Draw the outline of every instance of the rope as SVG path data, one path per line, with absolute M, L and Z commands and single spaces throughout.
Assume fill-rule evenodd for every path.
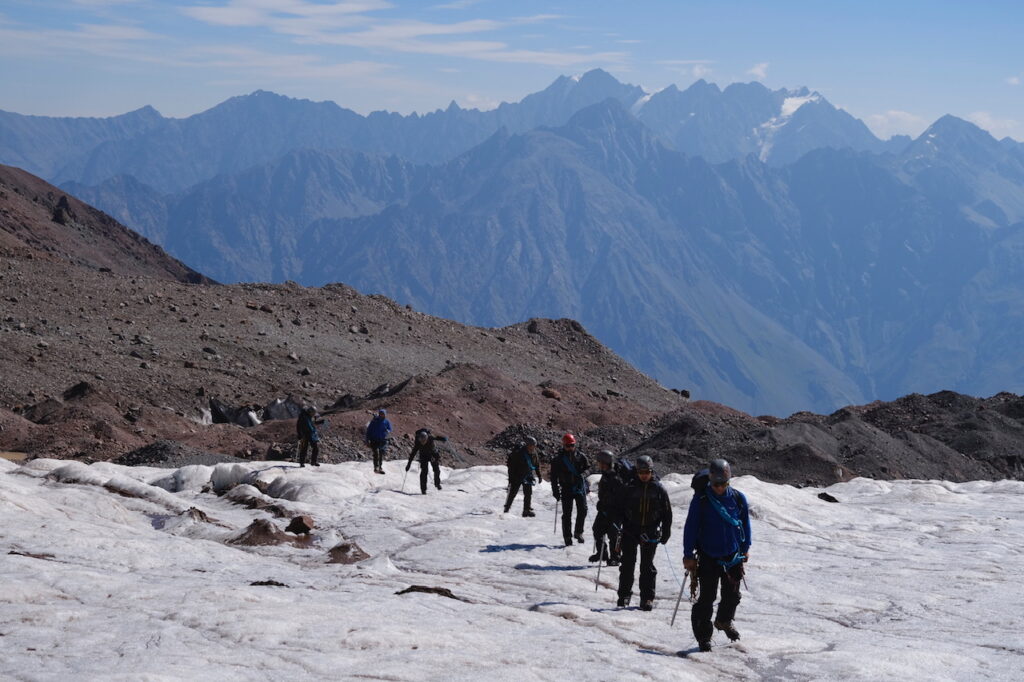
M 669 552 L 669 545 L 667 542 L 664 546 L 665 550 L 665 558 L 669 565 L 673 577 L 680 586 L 682 586 L 683 582 L 679 577 L 674 568 L 674 563 L 671 559 Z

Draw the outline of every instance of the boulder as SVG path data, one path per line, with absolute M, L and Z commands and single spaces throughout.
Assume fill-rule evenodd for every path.
M 369 555 L 354 543 L 348 542 L 343 542 L 333 547 L 329 552 L 329 558 L 328 563 L 352 564 L 368 559 Z
M 292 544 L 294 539 L 270 521 L 265 519 L 256 519 L 247 528 L 234 538 L 228 540 L 227 544 L 246 546 L 258 546 Z
M 291 396 L 284 399 L 277 398 L 263 408 L 263 418 L 265 421 L 274 420 L 283 420 L 296 419 L 302 411 L 302 405 Z
M 291 521 L 286 529 L 286 532 L 297 534 L 309 534 L 315 527 L 314 519 L 307 515 L 300 515 L 291 519 Z

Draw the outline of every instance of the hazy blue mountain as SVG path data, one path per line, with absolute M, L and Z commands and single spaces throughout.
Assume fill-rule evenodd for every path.
M 423 115 L 374 112 L 365 117 L 331 102 L 311 102 L 260 91 L 228 100 L 204 112 L 182 119 L 166 119 L 150 108 L 108 119 L 71 119 L 21 116 L 0 111 L 0 162 L 24 166 L 54 182 L 95 186 L 117 176 L 130 176 L 164 194 L 180 191 L 218 175 L 235 173 L 300 149 L 349 149 L 384 156 L 395 155 L 420 164 L 441 164 L 476 146 L 502 128 L 513 134 L 545 126 L 561 126 L 578 110 L 611 98 L 628 108 L 670 147 L 717 162 L 753 154 L 774 165 L 784 164 L 815 148 L 825 147 L 899 151 L 902 141 L 881 142 L 860 122 L 806 89 L 771 91 L 758 83 L 732 84 L 723 91 L 701 80 L 681 92 L 673 86 L 647 97 L 640 88 L 622 83 L 598 68 L 579 77 L 560 77 L 544 90 L 488 111 L 460 108 L 453 102 L 448 108 Z
M 0 110 L 0 163 L 18 167 L 51 181 L 55 180 L 60 169 L 88 155 L 97 147 L 111 141 L 129 139 L 162 125 L 165 121 L 155 109 L 147 106 L 132 112 L 109 118 L 59 118 L 23 115 Z
M 150 108 L 111 119 L 71 119 L 22 116 L 0 112 L 0 162 L 25 166 L 54 182 L 96 185 L 118 176 L 129 176 L 163 193 L 177 192 L 218 175 L 236 173 L 249 167 L 269 162 L 289 152 L 304 149 L 348 149 L 382 155 L 396 155 L 417 163 L 442 163 L 480 143 L 503 127 L 512 132 L 522 132 L 544 125 L 562 125 L 579 109 L 612 97 L 630 105 L 644 94 L 640 88 L 623 84 L 599 69 L 577 78 L 560 77 L 547 88 L 516 103 L 504 103 L 492 111 L 464 110 L 455 105 L 421 116 L 376 112 L 365 117 L 332 103 L 293 99 L 263 91 L 230 99 L 202 113 L 182 119 L 165 119 Z
M 166 244 L 169 226 L 168 207 L 172 200 L 171 196 L 166 195 L 130 176 L 121 176 L 112 177 L 96 186 L 90 186 L 75 182 L 65 182 L 61 188 L 93 206 L 100 207 L 105 212 L 123 224 L 130 225 L 135 231 L 157 244 Z
M 815 149 L 827 147 L 879 152 L 887 150 L 887 144 L 876 138 L 862 122 L 827 102 L 823 97 L 804 88 L 796 91 L 782 89 L 773 91 L 758 83 L 734 83 L 723 90 L 700 79 L 684 91 L 671 86 L 653 95 L 633 107 L 635 115 L 674 149 L 693 155 L 699 155 L 714 163 L 722 162 L 752 154 L 773 165 L 784 165 Z M 897 151 L 910 140 L 898 139 L 891 146 Z
M 998 141 L 985 131 L 970 122 L 948 115 L 939 119 L 905 149 L 898 159 L 897 168 L 902 177 L 936 202 L 952 211 L 958 209 L 969 212 L 974 219 L 993 226 L 1005 226 L 1024 219 L 1024 155 Z
M 164 196 L 129 178 L 118 176 L 95 187 L 67 184 L 66 189 L 85 200 L 95 202 L 116 217 L 124 217 L 142 233 L 189 260 L 206 264 L 224 281 L 280 281 L 299 278 L 311 247 L 301 242 L 302 233 L 310 223 L 324 217 L 355 217 L 379 212 L 389 204 L 404 199 L 424 178 L 425 170 L 395 157 L 377 157 L 358 152 L 301 150 L 232 175 L 222 175 L 178 193 Z

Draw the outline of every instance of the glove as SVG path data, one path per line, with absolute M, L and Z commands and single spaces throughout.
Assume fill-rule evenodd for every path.
M 683 566 L 686 571 L 691 572 L 697 570 L 697 560 L 694 558 L 683 558 Z
M 660 543 L 663 545 L 667 544 L 670 538 L 671 533 L 667 531 L 661 536 Z
M 405 471 L 409 471 L 411 467 L 411 462 L 407 462 L 407 464 L 405 468 Z
M 554 493 L 553 491 L 553 496 L 556 501 L 559 501 L 560 499 L 560 495 L 556 490 Z

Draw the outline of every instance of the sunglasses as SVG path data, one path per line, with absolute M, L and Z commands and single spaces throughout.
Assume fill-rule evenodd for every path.
M 719 483 L 711 483 L 711 487 L 716 488 L 723 488 L 728 487 L 729 483 L 727 482 L 723 482 Z

